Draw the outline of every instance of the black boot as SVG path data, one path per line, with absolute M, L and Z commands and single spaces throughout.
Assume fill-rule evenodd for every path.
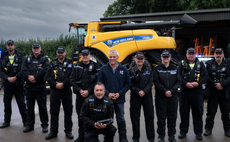
M 159 136 L 158 138 L 158 142 L 165 142 L 164 139 L 164 137 Z
M 29 132 L 34 130 L 34 127 L 33 126 L 29 126 L 27 125 L 25 129 L 22 131 L 25 133 Z
M 79 133 L 78 138 L 73 142 L 84 142 L 84 131 L 83 122 L 79 117 L 78 119 L 78 127 L 79 125 L 78 131 L 78 135 Z
M 120 142 L 128 142 L 126 134 L 126 125 L 125 121 L 123 122 L 117 122 L 118 126 L 118 128 L 119 138 Z
M 176 142 L 175 136 L 169 136 L 168 141 L 171 142 Z
M 57 133 L 50 132 L 45 138 L 47 140 L 57 137 Z
M 0 127 L 1 128 L 5 128 L 11 125 L 9 124 L 11 123 L 4 122 Z
M 206 136 L 208 136 L 212 134 L 212 130 L 210 129 L 206 129 L 203 135 Z
M 225 136 L 230 137 L 230 130 L 226 130 L 225 132 Z

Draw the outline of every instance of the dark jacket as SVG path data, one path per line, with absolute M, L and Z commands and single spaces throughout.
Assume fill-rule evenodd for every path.
M 26 82 L 25 88 L 28 90 L 33 91 L 45 91 L 46 89 L 45 82 L 44 78 L 47 70 L 48 70 L 49 64 L 49 60 L 47 56 L 41 51 L 41 52 L 36 59 L 32 52 L 32 54 L 27 56 L 24 60 L 22 66 L 22 70 L 24 79 Z M 28 76 L 31 75 L 33 75 L 35 77 L 36 83 L 32 83 L 28 80 Z
M 60 90 L 56 88 L 56 84 L 58 84 L 55 82 L 62 82 L 64 86 L 63 91 L 70 88 L 71 87 L 70 80 L 70 75 L 72 71 L 72 61 L 66 58 L 65 59 L 63 62 L 64 63 L 59 63 L 58 58 L 54 60 L 50 63 L 50 65 L 48 71 L 46 73 L 45 80 L 47 80 L 49 84 L 51 89 L 58 90 Z M 56 74 L 56 78 L 55 80 L 55 75 L 54 71 L 57 72 Z
M 15 49 L 14 63 L 12 64 L 10 64 L 9 58 L 9 54 L 7 50 L 4 52 L 3 53 L 1 57 L 2 58 L 0 64 L 0 76 L 2 77 L 4 85 L 14 85 L 7 80 L 8 77 L 12 77 L 16 76 L 16 78 L 17 78 L 15 83 L 14 84 L 18 86 L 22 86 L 23 85 L 22 76 L 21 66 L 24 58 L 22 53 Z
M 152 95 L 151 90 L 152 92 L 153 80 L 153 73 L 151 68 L 146 66 L 143 66 L 141 70 L 141 72 L 136 65 L 135 66 L 129 69 L 129 71 L 131 82 L 131 89 L 130 87 L 131 93 L 132 95 L 136 95 L 139 96 L 139 91 L 143 90 L 144 91 L 146 95 Z
M 198 93 L 202 93 L 202 85 L 206 83 L 208 76 L 206 69 L 203 63 L 204 62 L 201 62 L 196 58 L 194 62 L 192 63 L 195 63 L 194 69 L 193 67 L 192 71 L 189 65 L 189 62 L 186 57 L 186 59 L 182 60 L 179 64 L 178 71 L 181 77 L 181 91 L 189 91 L 193 90 Z M 189 82 L 196 82 L 200 85 L 199 86 L 192 89 L 187 88 L 186 85 Z M 197 80 L 197 77 L 195 72 L 198 72 L 198 64 L 200 64 L 199 74 L 200 74 L 199 80 Z
M 207 66 L 206 67 L 208 74 L 208 79 L 206 83 L 207 84 L 206 91 L 207 89 L 206 94 L 207 96 L 211 96 L 215 94 L 215 89 L 216 91 L 215 84 L 216 83 L 219 82 L 223 88 L 223 90 L 226 94 L 226 98 L 229 99 L 230 93 L 230 61 L 228 59 L 224 59 L 220 66 L 216 63 L 215 59 L 213 59 L 206 62 Z M 216 72 L 220 72 L 224 67 L 225 69 L 225 71 L 221 72 L 221 74 L 224 74 L 223 80 L 221 82 L 220 79 L 220 75 Z M 216 67 L 216 71 L 212 70 L 213 63 Z M 215 76 L 218 81 L 216 82 L 214 79 Z M 217 75 L 214 75 L 215 74 Z
M 115 73 L 113 73 L 113 70 L 109 63 L 107 63 L 107 64 L 100 68 L 100 70 L 98 76 L 98 82 L 102 82 L 105 86 L 106 91 L 105 95 L 108 96 L 109 93 L 119 93 L 120 96 L 119 97 L 117 100 L 113 100 L 114 103 L 124 103 L 125 101 L 125 93 L 130 89 L 131 83 L 130 77 L 127 68 L 119 63 L 118 62 L 118 66 L 115 70 Z
M 112 118 L 113 120 L 114 116 L 114 109 L 112 101 L 106 96 L 99 100 L 95 95 L 90 95 L 84 102 L 81 111 L 80 115 L 80 119 L 83 120 L 85 129 L 94 127 L 94 123 L 100 120 L 102 120 Z
M 165 95 L 166 91 L 171 91 L 172 95 L 176 95 L 180 86 L 180 75 L 179 75 L 177 67 L 174 65 L 172 65 L 171 62 L 167 68 L 166 68 L 164 64 L 157 65 L 154 69 L 153 76 L 155 86 L 156 94 L 158 94 L 162 95 L 166 97 Z
M 97 79 L 99 68 L 99 64 L 96 63 L 92 61 L 89 61 L 91 62 L 87 65 L 83 64 L 82 62 L 78 62 L 77 65 L 73 65 L 72 73 L 71 74 L 70 81 L 73 87 L 73 91 L 75 94 L 80 95 L 79 91 L 82 89 L 84 90 L 88 90 L 88 91 L 90 95 L 93 94 L 94 87 L 95 83 L 96 85 Z M 85 72 L 84 70 L 85 68 Z

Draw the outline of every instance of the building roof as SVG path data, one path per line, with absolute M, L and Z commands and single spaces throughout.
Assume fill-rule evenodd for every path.
M 106 17 L 104 18 L 100 18 L 101 21 L 114 21 L 131 20 L 136 20 L 155 21 L 159 21 L 164 20 L 162 21 L 179 20 L 185 14 L 187 14 L 193 18 L 198 21 L 207 21 L 226 20 L 230 20 L 230 8 L 220 8 L 218 9 L 208 9 L 200 10 L 182 11 L 163 12 L 151 13 L 139 14 L 135 14 L 125 15 Z

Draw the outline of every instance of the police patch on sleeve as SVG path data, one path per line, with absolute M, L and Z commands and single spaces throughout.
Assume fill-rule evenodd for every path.
M 178 72 L 174 71 L 171 71 L 170 74 L 176 74 Z
M 68 67 L 71 68 L 72 66 L 72 64 L 69 64 Z

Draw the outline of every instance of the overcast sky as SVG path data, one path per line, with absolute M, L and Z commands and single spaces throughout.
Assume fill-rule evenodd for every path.
M 6 40 L 11 39 L 15 40 L 33 38 L 56 38 L 60 36 L 58 35 L 65 34 L 63 35 L 69 34 L 68 30 L 69 28 L 68 24 L 74 22 L 80 22 L 99 21 L 103 16 L 103 14 L 109 5 L 113 3 L 116 0 L 0 0 L 0 39 Z

